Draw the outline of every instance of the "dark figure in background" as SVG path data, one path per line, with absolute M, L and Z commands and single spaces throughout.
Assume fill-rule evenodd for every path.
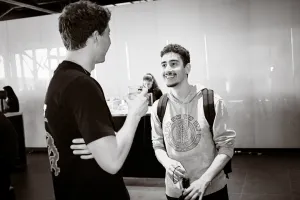
M 9 112 L 19 112 L 19 101 L 14 91 L 11 86 L 6 86 L 3 88 L 6 92 L 7 95 L 7 99 L 6 101 L 8 108 L 4 111 Z
M 150 73 L 146 73 L 148 74 L 144 75 L 143 80 L 143 85 L 148 88 L 148 93 L 152 93 L 153 95 L 153 102 L 154 102 L 162 96 L 162 92 L 158 86 L 157 82 L 153 75 Z
M 0 112 L 0 199 L 4 200 L 9 199 L 9 189 L 11 184 L 10 180 L 10 176 L 14 168 L 15 163 L 17 154 L 17 134 L 11 122 L 5 117 L 4 113 Z

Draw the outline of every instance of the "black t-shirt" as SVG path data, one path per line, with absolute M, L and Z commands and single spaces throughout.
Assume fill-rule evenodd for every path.
M 50 82 L 46 96 L 44 108 L 45 112 L 45 126 L 47 134 L 47 142 L 49 157 L 55 192 L 56 200 L 64 200 L 68 199 L 73 200 L 77 199 L 96 200 L 106 200 L 129 199 L 129 195 L 120 172 L 114 175 L 109 174 L 100 167 L 94 159 L 87 160 L 83 160 L 77 155 L 73 155 L 71 148 L 73 138 L 84 138 L 86 144 L 106 136 L 115 136 L 115 130 L 111 114 L 106 102 L 101 86 L 81 66 L 69 61 L 63 61 L 56 70 L 53 77 Z

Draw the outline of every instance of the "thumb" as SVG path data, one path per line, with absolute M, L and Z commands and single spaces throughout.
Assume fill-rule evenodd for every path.
M 182 164 L 179 162 L 178 161 L 179 170 L 184 174 L 186 171 Z
M 127 95 L 125 97 L 124 95 L 124 100 L 128 105 L 128 103 L 130 100 L 128 95 Z
M 177 165 L 184 169 L 183 165 L 179 162 L 177 160 Z
M 142 96 L 146 96 L 147 93 L 148 95 L 148 88 L 147 87 L 143 87 L 141 92 L 140 95 Z

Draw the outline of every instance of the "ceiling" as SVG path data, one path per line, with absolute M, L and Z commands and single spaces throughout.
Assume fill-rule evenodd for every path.
M 0 0 L 0 21 L 1 21 L 24 18 L 31 17 L 40 16 L 49 14 L 60 13 L 65 5 L 70 4 L 68 3 L 79 1 L 77 0 Z M 117 6 L 123 3 L 135 3 L 146 2 L 146 0 L 141 1 L 119 0 L 90 0 L 104 6 L 110 5 Z

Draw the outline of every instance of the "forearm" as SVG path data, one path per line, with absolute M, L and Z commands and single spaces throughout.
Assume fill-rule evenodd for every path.
M 165 169 L 167 165 L 170 160 L 170 159 L 167 154 L 165 150 L 161 149 L 156 149 L 155 152 L 156 157 L 159 162 L 164 166 Z
M 121 129 L 117 132 L 116 136 L 117 150 L 116 158 L 115 158 L 117 165 L 118 168 L 121 168 L 128 154 L 132 144 L 137 127 L 141 118 L 138 117 L 133 115 L 127 115 L 127 117 L 124 124 Z
M 222 170 L 230 159 L 230 157 L 228 155 L 224 154 L 218 154 L 215 158 L 210 166 L 207 170 L 201 177 L 200 179 L 202 179 L 210 182 L 211 181 L 212 181 L 215 176 Z

